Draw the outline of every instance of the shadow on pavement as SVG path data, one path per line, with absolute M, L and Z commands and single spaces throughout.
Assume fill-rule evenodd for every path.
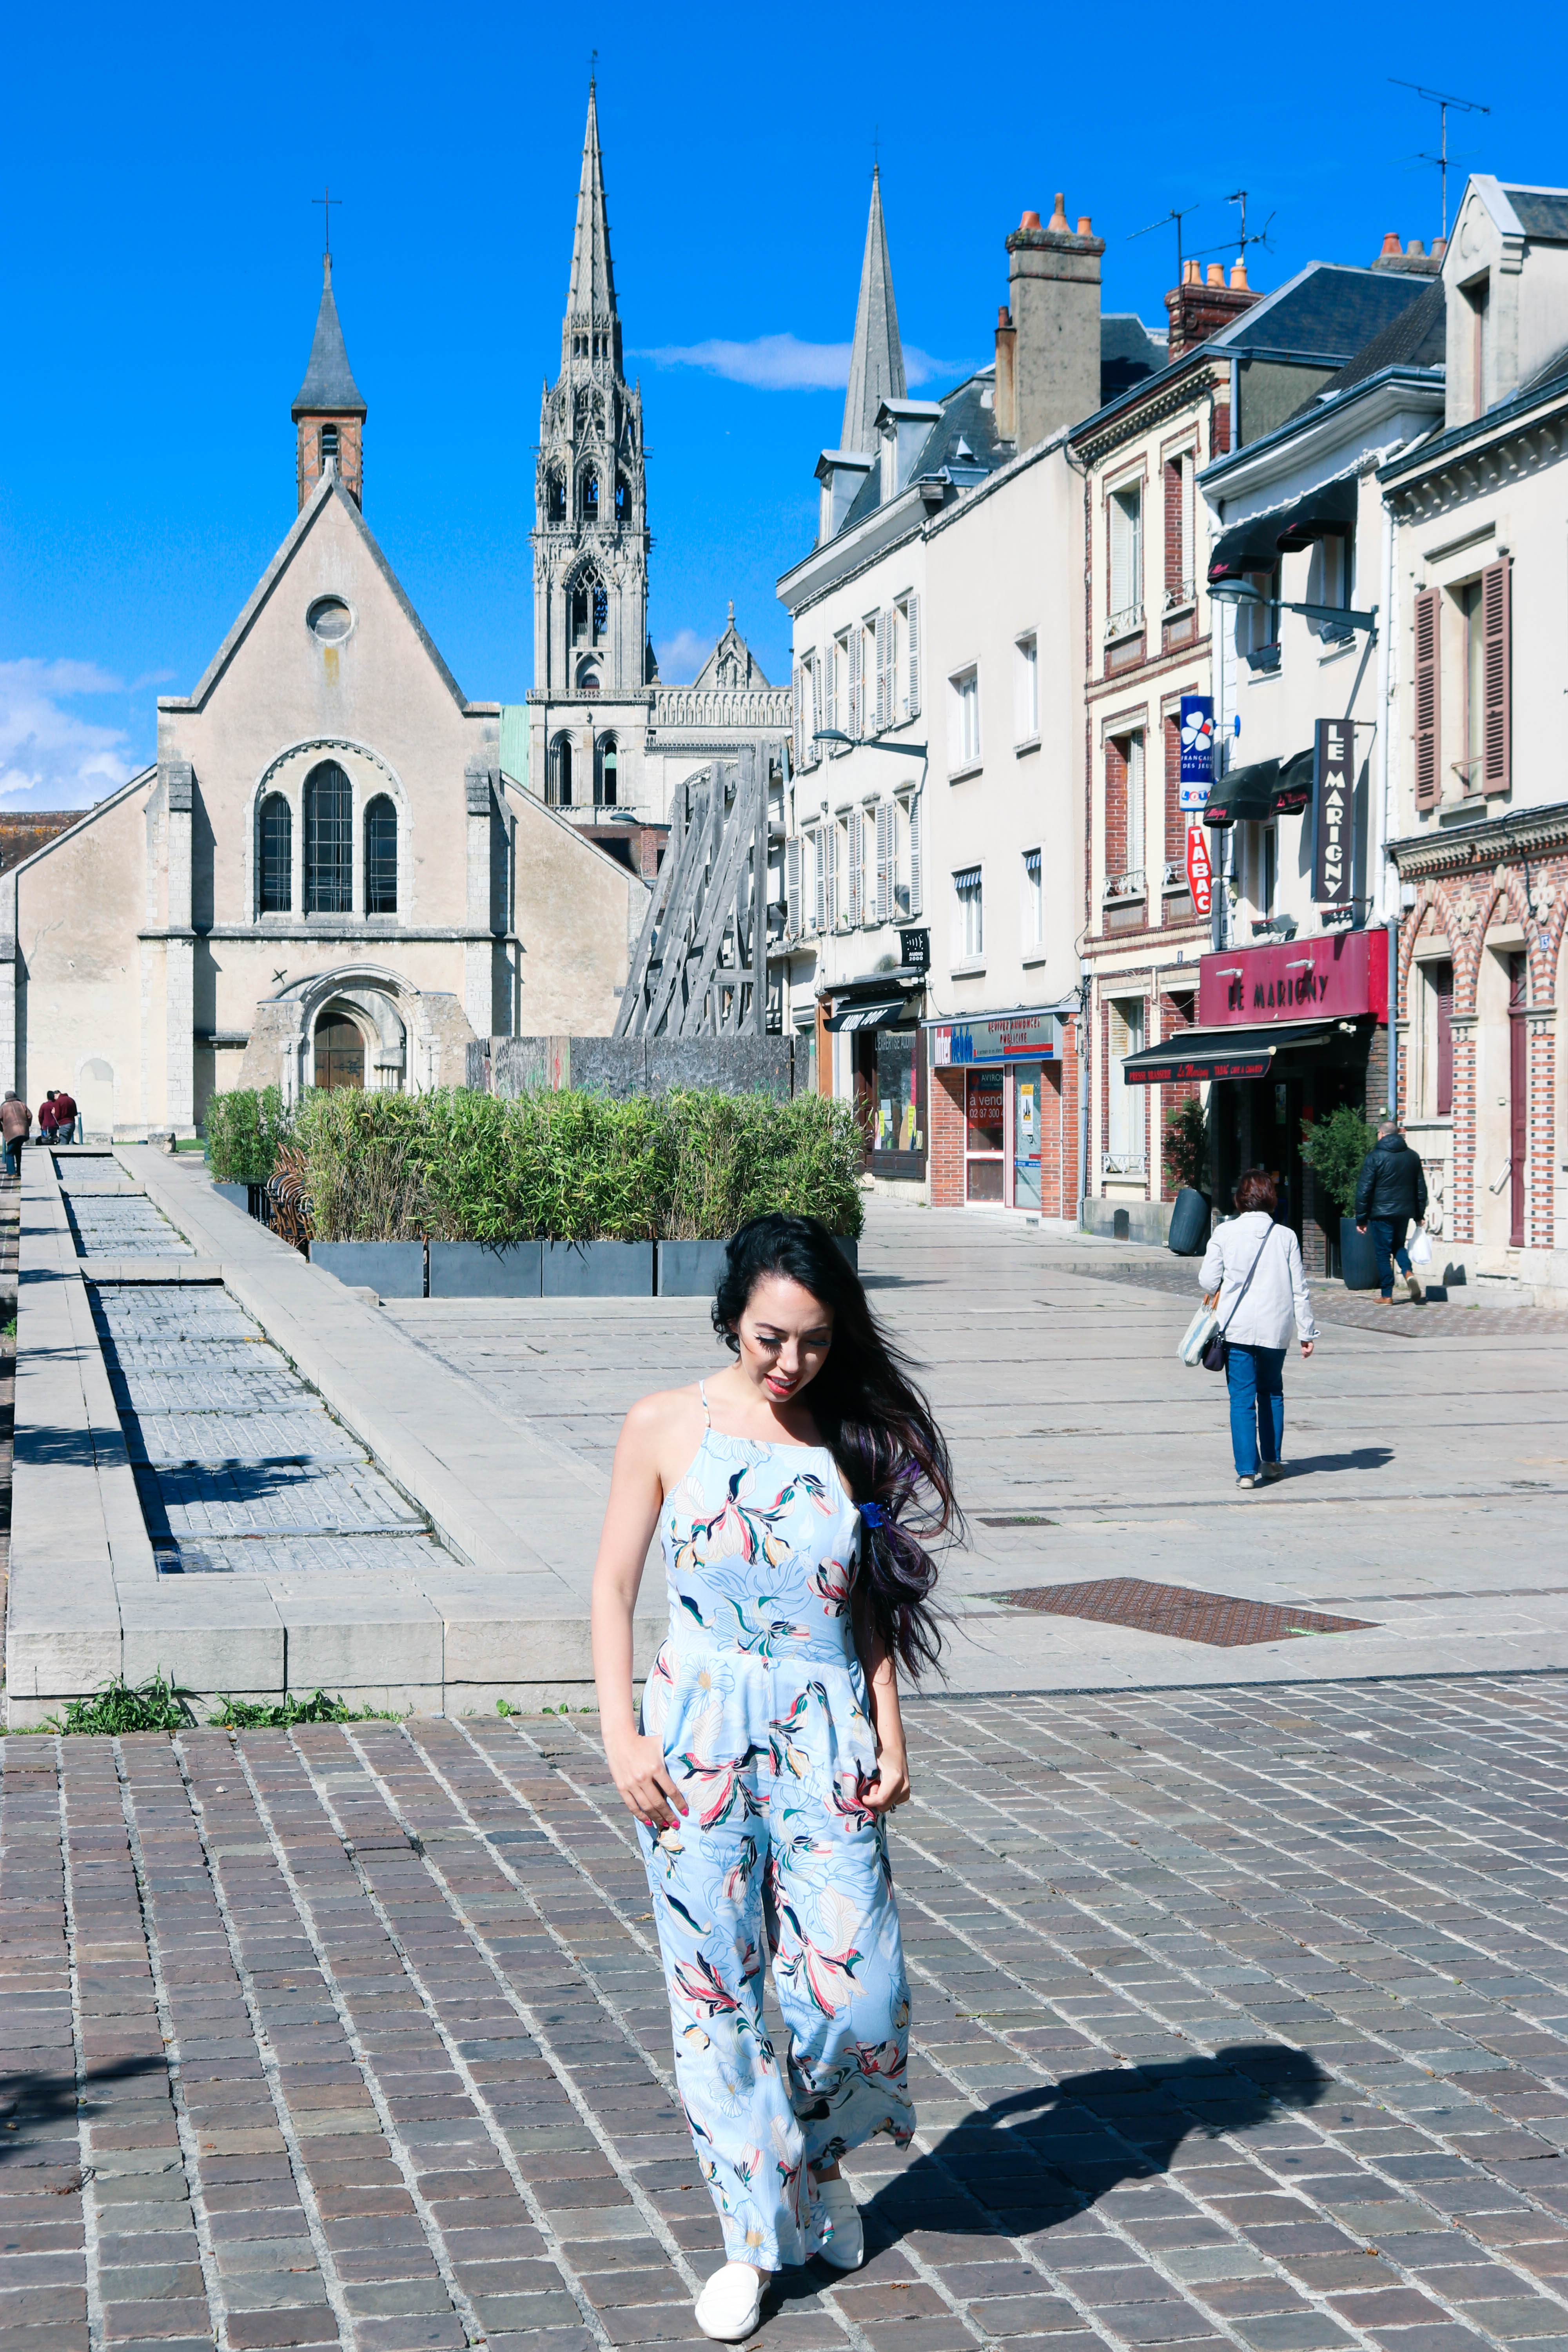
M 1157 2179 L 1189 2137 L 1247 2129 L 1315 2105 L 1333 2091 L 1332 2082 L 1310 2054 L 1272 2043 L 1229 2045 L 1213 2055 L 1129 2067 L 1109 2067 L 1006 2094 L 945 2135 L 936 2156 L 919 2155 L 861 2208 L 868 2255 L 918 2230 L 961 2235 L 1022 2237 L 1060 2222 L 1121 2184 Z M 770 2310 L 809 2296 L 838 2275 L 820 2262 L 778 2274 L 767 2298 Z
M 163 2055 L 150 2053 L 89 2068 L 79 2109 L 76 2075 L 18 2071 L 0 2075 L 0 2116 L 6 2126 L 16 2126 L 25 2135 L 28 2127 L 68 2120 L 74 2124 L 79 2116 L 102 2112 L 92 2095 L 95 2090 L 151 2074 L 164 2075 L 167 2064 Z M 0 2167 L 10 2154 L 26 2155 L 26 2137 L 17 2142 L 0 2138 Z
M 1341 1453 L 1306 1456 L 1287 1454 L 1286 1473 L 1287 1478 L 1349 1471 L 1376 1470 L 1388 1466 L 1394 1458 L 1394 1449 L 1383 1444 L 1351 1449 Z

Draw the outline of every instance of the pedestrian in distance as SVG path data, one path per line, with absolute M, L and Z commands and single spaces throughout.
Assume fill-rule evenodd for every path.
M 898 1680 L 935 1662 L 941 1640 L 930 1599 L 937 1570 L 928 1545 L 961 1527 L 947 1446 L 904 1362 L 876 1325 L 861 1285 L 825 1225 L 812 1218 L 772 1213 L 746 1224 L 729 1243 L 711 1317 L 736 1360 L 706 1381 L 644 1397 L 622 1425 L 593 1588 L 593 1643 L 605 1759 L 637 1822 L 670 2002 L 677 2084 L 701 2169 L 721 2221 L 726 2260 L 696 2298 L 696 2325 L 708 2337 L 737 2343 L 755 2332 L 767 2274 L 818 2255 L 848 2272 L 865 2258 L 861 2221 L 839 2158 L 877 2133 L 907 2147 L 915 2124 L 906 2082 L 910 1999 L 889 1856 L 887 1815 L 910 1795 Z M 634 1709 L 633 1615 L 647 1550 L 657 1528 L 667 1570 L 670 1627 Z M 761 1981 L 765 1948 L 789 2044 L 778 2053 L 764 2024 Z
M 57 1090 L 54 1097 L 56 1116 L 56 1139 L 59 1144 L 69 1145 L 77 1140 L 76 1131 L 79 1117 L 78 1107 L 68 1090 Z
M 4 1142 L 7 1172 L 14 1180 L 20 1178 L 22 1146 L 33 1128 L 33 1113 L 14 1089 L 8 1089 L 0 1102 L 0 1138 Z
M 1377 1141 L 1363 1160 L 1356 1182 L 1353 1212 L 1358 1233 L 1370 1234 L 1378 1265 L 1382 1304 L 1393 1304 L 1394 1269 L 1396 1264 L 1413 1302 L 1422 1301 L 1422 1285 L 1405 1245 L 1409 1221 L 1424 1222 L 1428 1196 L 1421 1157 L 1409 1147 L 1394 1119 L 1380 1121 Z
M 1256 1167 L 1244 1171 L 1234 1191 L 1237 1216 L 1215 1226 L 1200 1270 L 1200 1284 L 1227 1339 L 1226 1369 L 1237 1487 L 1248 1490 L 1283 1476 L 1283 1365 L 1292 1337 L 1299 1339 L 1303 1359 L 1310 1358 L 1318 1334 L 1295 1233 L 1274 1220 L 1278 1199 L 1276 1181 L 1266 1169 Z
M 39 1106 L 38 1119 L 40 1141 L 47 1148 L 55 1143 L 57 1125 L 55 1104 L 55 1090 L 49 1090 Z

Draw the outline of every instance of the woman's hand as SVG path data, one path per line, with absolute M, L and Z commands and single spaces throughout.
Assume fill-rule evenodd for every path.
M 615 1783 L 627 1807 L 640 1822 L 657 1831 L 678 1826 L 679 1819 L 688 1812 L 687 1803 L 670 1775 L 660 1742 L 652 1738 L 632 1733 L 605 1752 Z
M 1301 1352 L 1303 1359 L 1308 1359 L 1312 1355 L 1315 1343 L 1310 1339 L 1305 1339 L 1300 1342 Z
M 883 1743 L 878 1754 L 879 1780 L 863 1787 L 860 1799 L 870 1811 L 881 1812 L 889 1811 L 908 1801 L 910 1795 L 910 1784 L 906 1754 L 901 1744 Z

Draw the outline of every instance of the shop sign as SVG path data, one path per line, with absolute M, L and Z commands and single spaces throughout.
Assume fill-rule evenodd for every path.
M 928 971 L 930 966 L 930 928 L 900 929 L 901 964 L 908 970 Z
M 1189 824 L 1187 832 L 1186 870 L 1195 914 L 1205 920 L 1210 917 L 1212 905 L 1212 864 L 1204 826 L 1200 824 Z
M 1315 837 L 1313 899 L 1317 904 L 1333 906 L 1348 904 L 1352 894 L 1352 841 L 1355 736 L 1353 723 L 1345 719 L 1320 719 L 1315 729 Z
M 933 1031 L 932 1060 L 934 1067 L 956 1067 L 1020 1059 L 1052 1058 L 1059 1053 L 1058 1015 L 1051 1013 L 1030 1013 L 1018 1015 L 936 1025 Z
M 1348 1018 L 1369 1015 L 1387 1019 L 1387 933 L 1380 929 L 1331 934 L 1256 949 L 1217 952 L 1200 958 L 1199 1024 L 1205 1028 L 1225 1025 L 1261 1026 L 1272 1022 L 1299 1023 L 1314 1017 Z
M 1180 751 L 1179 804 L 1182 812 L 1201 813 L 1206 805 L 1213 776 L 1215 730 L 1212 696 L 1184 695 L 1180 704 Z

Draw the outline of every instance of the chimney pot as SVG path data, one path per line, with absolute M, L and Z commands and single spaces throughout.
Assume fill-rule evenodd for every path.
M 1407 249 L 1408 257 L 1425 258 L 1425 249 L 1422 240 L 1413 237 L 1409 242 Z
M 998 306 L 997 327 L 1001 330 L 1006 330 L 1011 324 L 1011 316 L 1008 305 L 1003 304 Z
M 1212 287 L 1223 287 L 1225 283 L 1225 271 L 1222 264 L 1215 262 L 1208 265 L 1206 283 Z
M 1201 273 L 1200 265 L 1197 260 L 1190 258 L 1184 261 L 1183 268 L 1183 284 L 1194 284 L 1201 283 Z
M 1402 251 L 1401 241 L 1396 232 L 1390 232 L 1385 234 L 1381 250 L 1384 257 L 1399 257 Z
M 1021 216 L 1019 226 L 1021 231 L 1039 230 L 1041 225 L 1039 213 L 1034 210 L 1025 210 Z
M 1431 249 L 1431 257 L 1441 262 L 1446 256 L 1447 241 L 1444 236 L 1434 241 Z
M 1248 290 L 1245 262 L 1244 258 L 1237 260 L 1231 269 L 1229 283 L 1232 289 Z
M 1055 208 L 1047 226 L 1050 231 L 1058 233 L 1070 233 L 1070 226 L 1065 213 L 1065 201 L 1063 193 L 1058 192 L 1055 197 Z
M 1087 237 L 1092 236 L 1091 215 L 1082 215 L 1079 217 L 1076 233 L 1080 236 Z

